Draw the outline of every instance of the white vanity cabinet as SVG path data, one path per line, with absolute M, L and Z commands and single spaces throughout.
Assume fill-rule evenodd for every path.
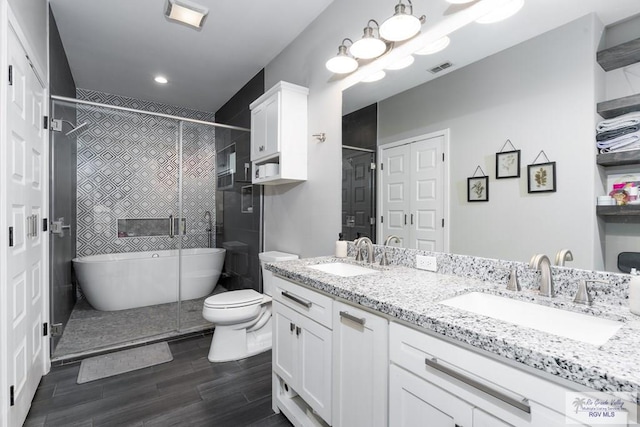
M 331 423 L 332 409 L 331 405 L 332 381 L 332 322 L 331 318 L 333 299 L 280 278 L 274 276 L 273 303 L 273 347 L 272 360 L 274 375 L 274 410 L 281 409 L 294 424 L 305 425 L 307 408 L 327 423 Z
M 391 321 L 389 333 L 390 354 L 389 407 L 390 426 L 469 427 L 494 427 L 517 426 L 552 427 L 566 425 L 565 413 L 566 391 L 573 391 L 535 375 L 531 374 L 479 353 L 468 350 L 444 340 Z
M 308 141 L 307 122 L 307 107 L 308 89 L 303 87 L 285 82 L 279 82 L 251 104 L 251 143 L 252 183 L 258 184 L 272 185 L 307 180 L 307 145 Z
M 334 357 L 333 378 L 333 427 L 383 427 L 387 425 L 387 405 L 388 337 L 388 323 L 387 319 L 345 303 L 334 301 L 333 338 Z

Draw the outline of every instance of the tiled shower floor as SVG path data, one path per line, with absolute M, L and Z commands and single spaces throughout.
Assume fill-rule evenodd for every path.
M 75 358 L 112 349 L 130 346 L 169 337 L 210 329 L 214 326 L 202 317 L 203 298 L 181 301 L 180 330 L 178 330 L 177 313 L 178 303 L 171 303 L 117 311 L 100 311 L 93 309 L 85 299 L 80 300 L 75 306 L 68 322 L 52 356 L 52 362 Z M 214 294 L 226 291 L 223 287 L 217 285 Z

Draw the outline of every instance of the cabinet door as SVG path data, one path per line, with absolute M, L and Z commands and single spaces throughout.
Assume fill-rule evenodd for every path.
M 416 376 L 392 364 L 390 368 L 389 389 L 389 426 L 416 427 L 420 426 L 429 427 L 473 427 L 473 407 L 455 396 Z
M 338 427 L 370 427 L 387 426 L 388 324 L 386 320 L 373 314 L 336 301 L 334 305 L 333 337 L 334 353 L 334 375 L 333 426 Z
M 477 408 L 473 408 L 473 427 L 511 427 L 512 425 L 501 420 Z
M 263 154 L 261 157 L 269 157 L 277 154 L 280 150 L 280 94 L 279 92 L 265 102 L 266 126 L 266 131 L 265 146 Z
M 278 302 L 274 301 L 273 306 L 272 318 L 273 324 L 273 343 L 272 358 L 273 370 L 286 382 L 293 388 L 297 389 L 296 377 L 295 373 L 298 362 L 298 346 L 296 332 L 295 313 L 291 310 Z
M 332 362 L 332 340 L 331 331 L 308 318 L 301 316 L 296 326 L 302 329 L 296 330 L 299 349 L 299 387 L 296 391 L 327 423 L 331 424 Z
M 251 160 L 254 161 L 262 156 L 266 145 L 267 133 L 266 135 L 267 126 L 266 128 L 267 113 L 265 104 L 261 104 L 253 109 L 251 113 Z

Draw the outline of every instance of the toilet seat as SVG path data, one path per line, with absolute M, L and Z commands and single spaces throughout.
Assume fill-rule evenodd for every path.
M 245 307 L 255 305 L 263 302 L 265 296 L 252 289 L 244 289 L 242 290 L 230 291 L 208 297 L 204 303 L 204 308 L 224 309 Z

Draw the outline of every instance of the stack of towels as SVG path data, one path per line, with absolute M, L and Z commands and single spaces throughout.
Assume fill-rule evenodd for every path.
M 611 152 L 626 151 L 640 149 L 640 111 L 630 113 L 600 122 L 596 129 L 597 133 L 596 137 L 597 147 L 601 153 Z

